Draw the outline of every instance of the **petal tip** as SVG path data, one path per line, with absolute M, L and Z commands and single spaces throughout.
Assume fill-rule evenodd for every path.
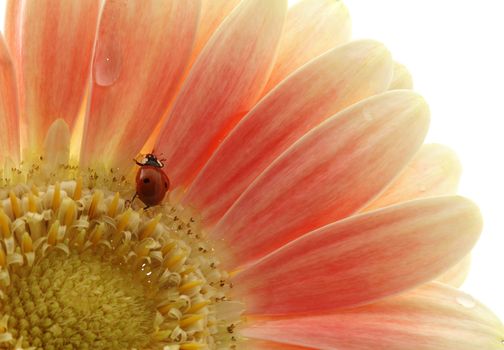
M 470 199 L 463 196 L 455 196 L 454 199 L 463 212 L 466 219 L 472 226 L 474 228 L 473 232 L 480 234 L 483 228 L 483 217 L 481 211 L 479 207 L 475 202 Z

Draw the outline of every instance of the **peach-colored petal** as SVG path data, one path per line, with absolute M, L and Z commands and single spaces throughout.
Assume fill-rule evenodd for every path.
M 214 32 L 231 12 L 238 4 L 241 0 L 202 0 L 201 9 L 201 14 L 192 55 L 194 59 L 201 51 Z
M 18 31 L 20 28 L 21 16 L 19 15 L 23 1 L 15 0 L 7 0 L 6 8 L 5 13 L 6 11 L 5 18 L 5 41 L 12 44 L 10 45 L 15 45 L 14 40 L 19 39 Z
M 395 62 L 394 69 L 393 77 L 389 87 L 390 90 L 399 89 L 413 89 L 413 80 L 411 75 L 405 66 L 399 63 Z
M 259 321 L 242 330 L 242 335 L 254 339 L 270 340 L 317 349 L 329 349 L 362 350 L 366 349 L 381 350 L 497 350 L 503 348 L 504 329 L 501 323 L 487 308 L 467 294 L 442 284 L 433 283 L 396 297 L 390 298 L 375 304 L 331 314 L 294 318 L 274 319 Z
M 194 64 L 170 115 L 159 137 L 155 151 L 163 154 L 168 175 L 174 186 L 182 185 L 186 186 L 191 182 L 225 136 L 256 102 L 270 72 L 273 58 L 282 29 L 287 5 L 285 0 L 244 0 L 229 16 L 212 37 Z
M 3 36 L 0 33 L 0 162 L 7 156 L 16 163 L 19 161 L 20 145 L 18 104 L 17 87 L 14 68 L 12 60 L 5 43 Z
M 349 40 L 351 33 L 351 23 L 349 13 L 342 1 L 326 0 L 303 0 L 289 9 L 286 19 L 285 29 L 280 42 L 277 59 L 272 74 L 264 91 L 264 94 L 271 89 L 293 71 L 307 62 L 332 48 Z
M 288 78 L 255 106 L 230 134 L 198 175 L 191 187 L 185 201 L 198 210 L 207 225 L 214 224 L 226 211 L 255 178 L 278 156 L 308 131 L 342 109 L 367 97 L 387 90 L 392 71 L 392 61 L 389 53 L 383 45 L 372 41 L 361 41 L 348 44 L 332 50 L 309 63 Z
M 461 172 L 461 166 L 457 156 L 452 150 L 445 146 L 437 144 L 423 145 L 419 152 L 398 177 L 389 186 L 386 190 L 364 208 L 362 211 L 367 211 L 387 206 L 408 200 L 427 197 L 456 194 Z
M 103 161 L 118 166 L 131 165 L 131 158 L 136 156 L 165 113 L 180 84 L 190 57 L 198 22 L 200 7 L 200 1 L 153 0 L 155 1 L 132 1 L 124 2 L 108 1 L 105 5 L 100 23 L 96 51 L 93 64 L 92 93 L 83 142 L 84 165 L 90 163 L 98 157 Z
M 410 90 L 388 92 L 365 100 L 344 110 L 315 128 L 298 141 L 273 162 L 245 191 L 210 233 L 213 238 L 223 239 L 227 242 L 232 261 L 236 265 L 248 263 L 280 247 L 286 243 L 312 230 L 352 214 L 383 189 L 409 161 L 419 148 L 427 130 L 429 117 L 428 107 L 423 99 Z
M 44 164 L 48 166 L 51 169 L 56 169 L 60 164 L 68 164 L 70 147 L 70 131 L 66 122 L 62 119 L 56 119 L 48 130 L 44 143 L 44 149 L 43 153 L 45 161 Z
M 429 281 L 442 273 L 462 259 L 477 241 L 482 225 L 478 208 L 466 198 L 453 196 L 418 200 L 372 212 L 351 217 L 314 231 L 288 244 L 238 273 L 233 279 L 235 290 L 246 303 L 248 314 L 280 314 L 314 312 L 350 307 L 370 302 L 405 290 Z
M 59 118 L 64 119 L 70 127 L 74 125 L 87 85 L 99 10 L 99 0 L 66 1 L 52 0 L 43 1 L 33 0 L 20 0 L 11 2 L 8 6 L 7 34 L 6 38 L 16 65 L 19 85 L 19 89 L 21 124 L 27 132 L 27 141 L 27 146 L 37 150 L 42 144 L 46 133 L 53 121 Z
M 314 348 L 309 348 L 298 346 L 279 343 L 270 341 L 254 340 L 248 340 L 244 343 L 240 344 L 240 347 L 242 347 L 246 350 L 309 350 Z
M 467 255 L 464 259 L 437 278 L 435 279 L 441 282 L 452 286 L 458 288 L 463 284 L 467 277 L 469 273 L 471 265 L 471 256 Z

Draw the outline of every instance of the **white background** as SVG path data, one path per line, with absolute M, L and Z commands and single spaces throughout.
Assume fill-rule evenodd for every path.
M 431 129 L 427 141 L 447 144 L 457 151 L 464 167 L 460 193 L 473 199 L 480 205 L 485 219 L 484 233 L 473 254 L 473 266 L 469 277 L 463 288 L 491 307 L 500 317 L 504 318 L 504 209 L 502 203 L 504 196 L 504 134 L 504 86 L 504 3 L 499 0 L 470 1 L 466 0 L 345 0 L 352 16 L 355 38 L 373 38 L 384 42 L 391 50 L 396 60 L 406 65 L 413 74 L 416 89 L 429 101 L 432 113 Z M 4 0 L 0 0 L 0 22 L 3 17 Z

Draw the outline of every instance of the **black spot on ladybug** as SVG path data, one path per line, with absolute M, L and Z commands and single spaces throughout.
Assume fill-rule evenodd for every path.
M 148 178 L 144 178 L 143 181 L 145 183 L 149 183 L 150 181 L 150 179 Z

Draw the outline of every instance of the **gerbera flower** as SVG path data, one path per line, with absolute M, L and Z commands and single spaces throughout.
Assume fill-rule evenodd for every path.
M 120 1 L 44 1 L 28 0 L 8 2 L 5 43 L 0 46 L 0 154 L 3 166 L 0 214 L 0 349 L 168 349 L 503 349 L 504 328 L 498 319 L 476 300 L 447 284 L 459 285 L 467 269 L 468 255 L 482 228 L 478 208 L 469 200 L 453 195 L 460 169 L 452 152 L 441 145 L 422 146 L 430 115 L 425 101 L 410 89 L 410 75 L 381 44 L 373 41 L 349 42 L 349 14 L 339 1 L 305 0 L 288 10 L 286 0 Z M 139 201 L 128 202 L 136 191 L 132 158 L 155 149 L 173 186 L 164 202 L 145 210 Z

